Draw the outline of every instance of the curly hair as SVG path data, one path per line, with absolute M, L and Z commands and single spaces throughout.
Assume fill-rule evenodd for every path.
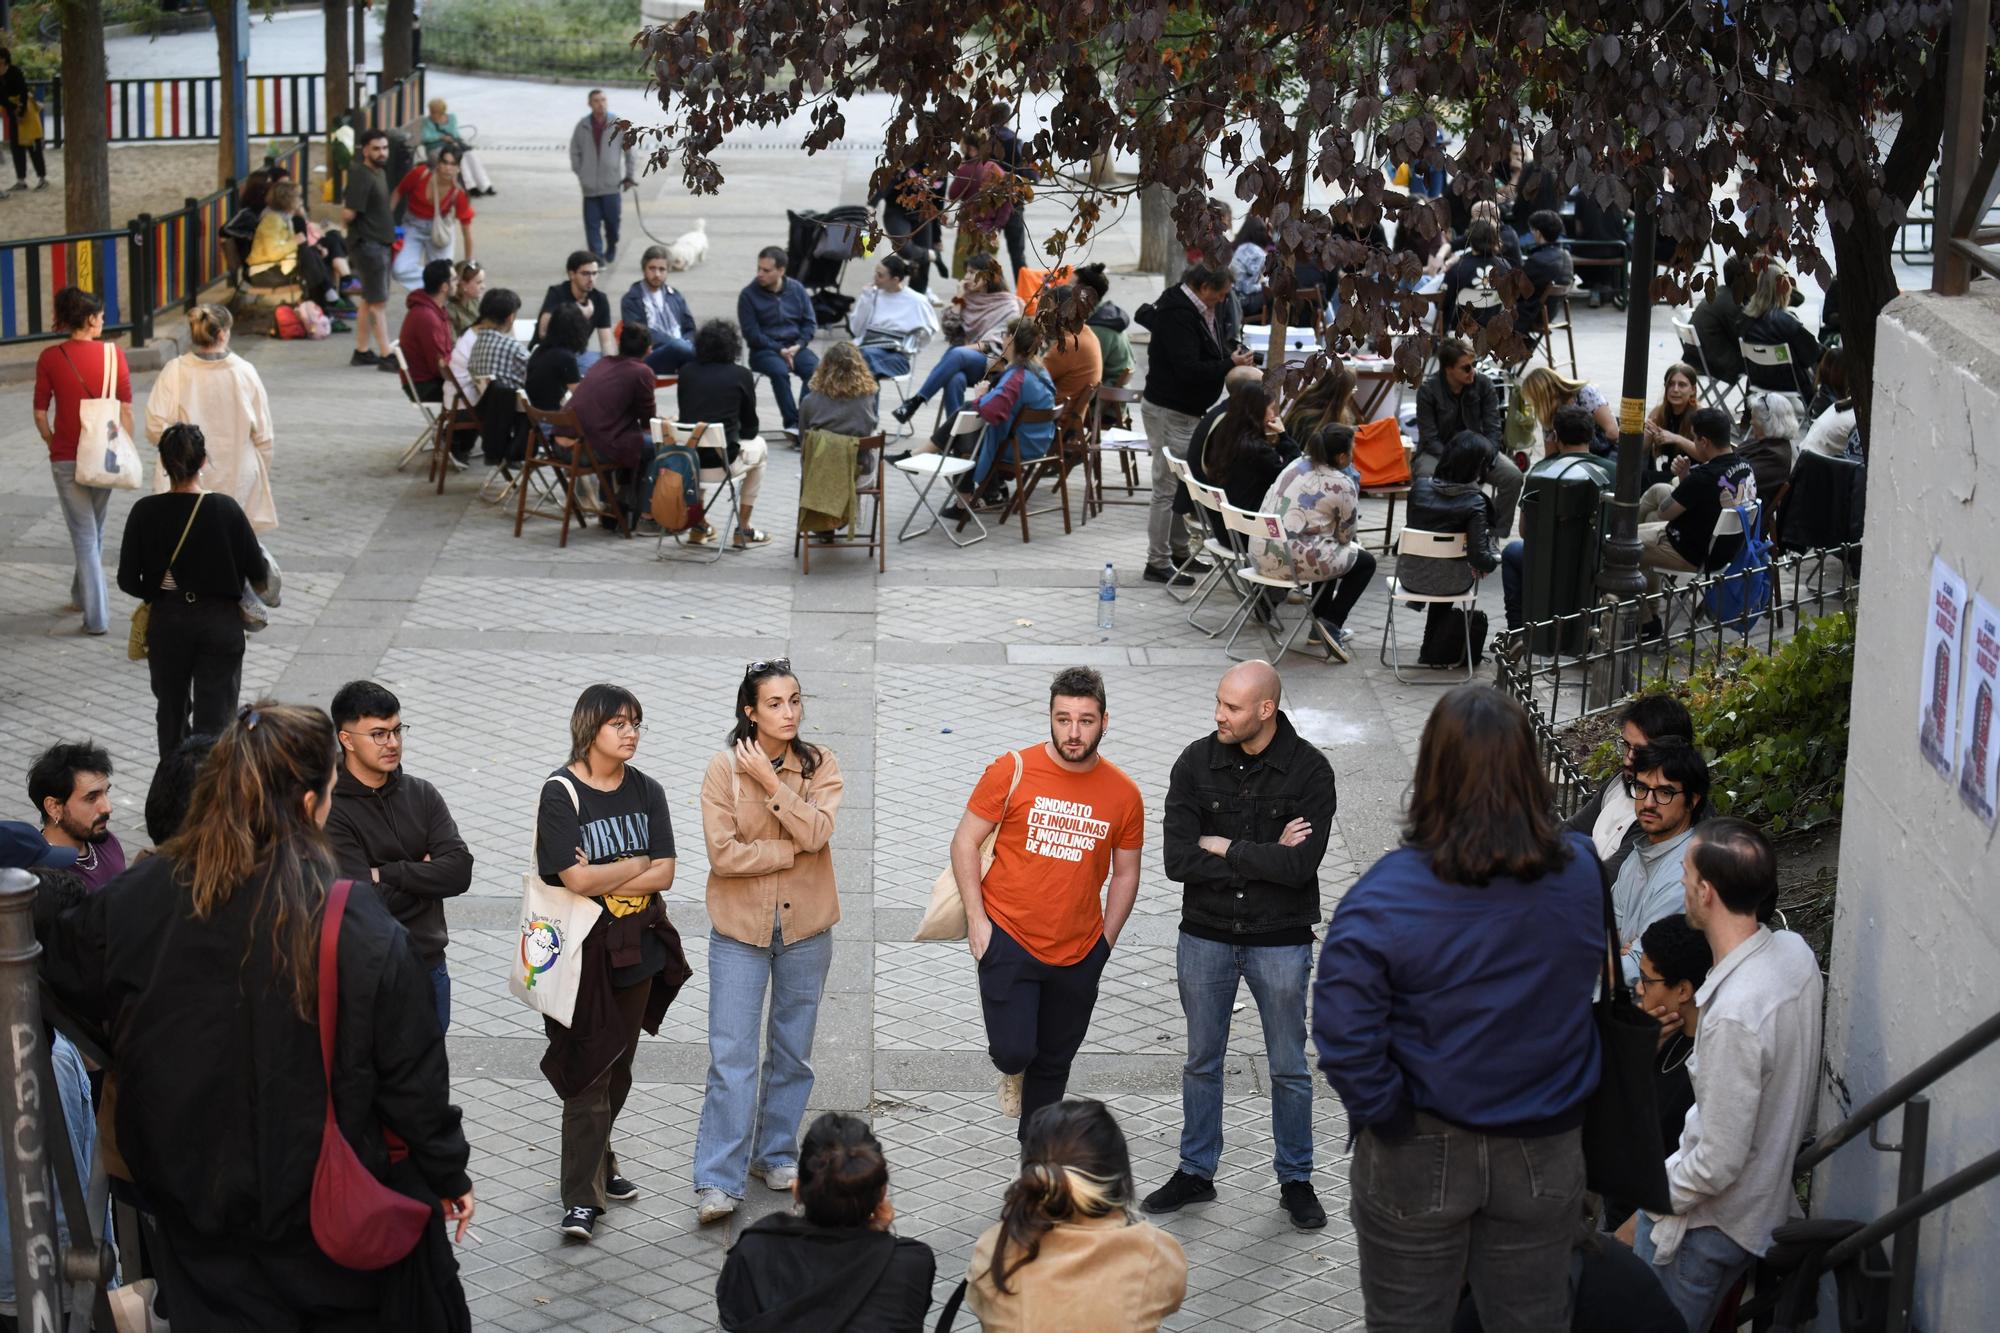
M 741 359 L 743 347 L 742 339 L 735 324 L 729 320 L 713 319 L 701 324 L 695 334 L 694 343 L 695 361 L 705 364 L 733 364 Z
M 872 398 L 878 391 L 878 386 L 859 350 L 852 342 L 842 341 L 829 346 L 808 385 L 810 392 L 840 399 Z

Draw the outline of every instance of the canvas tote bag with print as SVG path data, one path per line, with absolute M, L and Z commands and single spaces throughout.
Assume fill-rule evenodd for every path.
M 117 347 L 102 343 L 103 371 L 100 397 L 84 397 L 79 404 L 79 430 L 75 477 L 78 485 L 109 489 L 138 489 L 143 483 L 143 467 L 135 444 L 124 428 L 121 411 L 124 405 L 116 396 L 116 371 L 119 355 Z M 87 395 L 88 388 L 66 346 L 62 353 Z
M 968 923 L 963 900 L 952 868 L 948 863 L 934 883 L 928 909 L 914 936 L 917 941 L 946 941 L 967 939 Z M 982 841 L 980 850 L 982 880 L 994 860 L 996 841 L 1000 826 L 996 824 L 994 831 Z M 1013 752 L 1014 772 L 1003 806 L 1001 824 L 1005 819 L 1008 807 L 1022 777 L 1023 763 L 1020 751 Z
M 599 900 L 545 883 L 538 871 L 538 836 L 531 838 L 530 866 L 524 873 L 518 947 L 509 963 L 508 990 L 529 1007 L 567 1028 L 573 1020 L 580 983 L 583 941 L 604 910 Z M 553 776 L 550 781 L 559 782 L 580 812 L 579 798 L 570 778 Z

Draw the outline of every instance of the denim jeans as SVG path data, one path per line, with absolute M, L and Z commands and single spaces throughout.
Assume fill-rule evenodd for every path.
M 1656 1265 L 1652 1218 L 1642 1212 L 1638 1216 L 1633 1248 L 1636 1255 L 1646 1262 L 1693 1333 L 1707 1333 L 1723 1301 L 1737 1279 L 1749 1269 L 1755 1257 L 1716 1227 L 1696 1227 L 1687 1231 L 1671 1262 Z
M 104 488 L 80 486 L 75 480 L 76 463 L 72 460 L 50 463 L 53 481 L 72 543 L 75 565 L 71 591 L 72 601 L 82 608 L 84 630 L 89 633 L 104 633 L 108 625 L 108 593 L 102 557 L 103 533 L 110 492 Z
M 907 375 L 911 370 L 910 355 L 897 348 L 885 346 L 868 346 L 860 349 L 864 360 L 877 379 Z
M 1413 1133 L 1390 1142 L 1367 1128 L 1356 1136 L 1350 1172 L 1350 1218 L 1355 1226 L 1366 1320 L 1370 1333 L 1434 1333 L 1451 1327 L 1462 1284 L 1470 1282 L 1483 1328 L 1490 1333 L 1565 1333 L 1569 1328 L 1569 1257 L 1579 1225 L 1584 1176 L 1580 1129 L 1536 1139 L 1485 1135 L 1419 1111 Z
M 711 931 L 709 942 L 710 992 L 708 1018 L 710 1061 L 695 1148 L 693 1179 L 695 1190 L 717 1189 L 734 1198 L 744 1197 L 749 1168 L 796 1165 L 799 1128 L 814 1081 L 810 1060 L 817 1016 L 834 945 L 830 930 L 786 946 L 774 915 L 773 933 L 768 946 L 749 946 Z M 758 1030 L 768 992 L 770 1007 L 760 1078 Z
M 927 400 L 938 396 L 945 411 L 945 418 L 948 422 L 962 407 L 967 387 L 982 375 L 988 360 L 985 353 L 973 346 L 961 346 L 948 349 L 927 376 L 919 391 L 919 396 Z
M 788 430 L 795 430 L 798 423 L 798 410 L 789 381 L 795 375 L 803 387 L 809 382 L 819 363 L 816 355 L 807 347 L 801 346 L 794 354 L 792 365 L 788 367 L 778 351 L 771 349 L 753 351 L 750 355 L 749 364 L 752 371 L 770 380 L 783 427 Z
M 1274 1166 L 1279 1182 L 1310 1181 L 1313 1167 L 1312 1080 L 1305 1053 L 1313 949 L 1309 944 L 1244 947 L 1201 938 L 1182 931 L 1177 938 L 1178 991 L 1188 1028 L 1188 1054 L 1182 1078 L 1183 1121 L 1179 1170 L 1206 1179 L 1214 1178 L 1222 1148 L 1223 1066 L 1239 979 L 1247 981 L 1261 1020 L 1271 1075 Z
M 1003 461 L 1011 464 L 1014 460 L 1011 449 L 1005 459 L 1001 459 L 1001 448 L 1010 434 L 1008 424 L 989 424 L 983 427 L 974 456 L 975 468 L 961 488 L 969 492 L 976 490 L 984 484 L 995 463 Z M 1020 459 L 1024 462 L 1045 456 L 1054 442 L 1053 438 L 1039 442 L 1023 438 L 1020 442 Z
M 441 960 L 430 972 L 436 1011 L 441 1030 L 448 1031 L 450 1025 L 451 1007 L 451 991 L 450 976 L 446 964 Z
M 587 248 L 601 260 L 608 260 L 609 255 L 616 250 L 619 238 L 622 207 L 621 194 L 615 192 L 607 194 L 583 197 L 583 216 Z
M 646 364 L 659 375 L 672 375 L 695 358 L 692 344 L 688 339 L 662 337 L 655 341 L 653 349 L 645 358 Z

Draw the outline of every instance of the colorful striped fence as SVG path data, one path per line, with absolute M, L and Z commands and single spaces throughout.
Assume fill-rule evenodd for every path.
M 212 139 L 223 137 L 227 127 L 221 123 L 221 81 L 218 75 L 188 77 L 108 80 L 106 91 L 108 142 L 125 143 Z M 249 136 L 318 135 L 326 129 L 323 73 L 251 75 L 246 82 L 246 111 Z M 60 147 L 64 133 L 60 79 L 52 79 L 34 88 L 42 107 L 46 141 L 52 147 Z

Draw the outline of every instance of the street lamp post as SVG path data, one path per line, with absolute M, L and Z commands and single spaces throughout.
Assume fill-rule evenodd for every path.
M 1628 600 L 1642 596 L 1646 585 L 1640 569 L 1637 514 L 1644 463 L 1643 429 L 1651 336 L 1651 289 L 1657 268 L 1655 251 L 1657 192 L 1648 186 L 1635 193 L 1635 214 L 1627 288 L 1627 323 L 1614 497 L 1597 580 L 1597 588 L 1605 599 Z

